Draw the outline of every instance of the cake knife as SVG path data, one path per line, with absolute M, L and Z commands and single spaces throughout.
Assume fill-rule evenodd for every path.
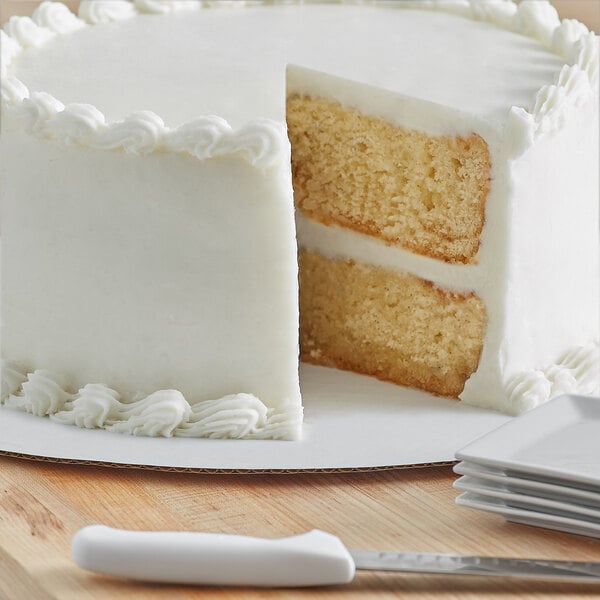
M 319 530 L 287 538 L 267 539 L 235 535 L 192 532 L 126 531 L 93 524 L 78 531 L 71 542 L 74 561 L 82 568 L 99 573 L 136 580 L 169 583 L 221 586 L 296 587 L 345 584 L 353 580 L 356 569 L 452 575 L 485 575 L 600 583 L 600 563 L 463 556 L 406 552 L 384 552 L 365 550 L 348 550 L 336 536 Z

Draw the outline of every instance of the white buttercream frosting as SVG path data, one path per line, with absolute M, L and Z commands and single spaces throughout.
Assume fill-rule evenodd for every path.
M 536 407 L 554 397 L 565 394 L 600 395 L 600 343 L 591 341 L 589 344 L 571 349 L 562 356 L 557 362 L 539 370 L 518 373 L 512 376 L 506 384 L 507 395 L 509 400 L 506 411 L 516 415 L 522 412 Z
M 37 25 L 59 34 L 66 34 L 75 31 L 84 27 L 85 23 L 74 15 L 66 6 L 60 3 L 50 2 L 42 2 L 35 11 L 32 18 Z
M 554 31 L 561 24 L 556 10 L 551 4 L 537 0 L 524 0 L 519 4 L 514 16 L 512 25 L 514 30 L 520 33 L 537 39 L 547 46 L 551 43 Z
M 298 212 L 296 216 L 296 221 L 299 243 L 305 249 L 318 252 L 331 259 L 349 259 L 388 269 L 406 272 L 458 293 L 462 293 L 482 290 L 489 281 L 490 275 L 488 271 L 477 264 L 472 265 L 452 264 L 423 255 L 415 254 L 396 245 L 390 245 L 380 239 L 339 226 L 322 224 L 309 218 Z
M 21 122 L 25 129 L 28 133 L 40 137 L 47 135 L 47 128 L 58 113 L 64 111 L 64 105 L 52 96 L 43 92 L 35 92 L 29 97 L 24 98 L 22 102 L 15 107 L 13 113 L 16 119 Z
M 210 116 L 200 118 L 185 124 L 169 133 L 166 140 L 166 147 L 175 152 L 186 152 L 201 160 L 209 157 L 230 156 L 238 155 L 243 157 L 251 164 L 255 166 L 271 166 L 280 161 L 282 156 L 289 159 L 289 146 L 284 125 L 268 119 L 256 120 L 234 132 L 224 119 L 218 117 Z
M 200 2 L 196 0 L 134 0 L 135 7 L 140 13 L 161 14 L 183 10 L 194 10 L 200 7 Z
M 122 148 L 129 154 L 145 156 L 159 147 L 166 131 L 164 123 L 160 117 L 151 111 L 141 111 L 131 115 L 131 117 L 121 122 L 115 123 L 105 128 L 89 141 L 90 146 L 97 149 L 107 149 Z
M 73 397 L 63 389 L 62 384 L 55 375 L 45 370 L 37 370 L 27 375 L 27 380 L 24 382 L 19 390 L 9 395 L 5 402 L 7 406 L 23 410 L 38 416 L 46 416 L 54 413 L 61 409 L 65 403 Z
M 289 159 L 289 145 L 284 124 L 268 119 L 262 119 L 252 122 L 236 131 L 222 118 L 210 116 L 200 118 L 174 129 L 167 127 L 159 116 L 150 111 L 137 111 L 124 120 L 107 124 L 104 115 L 91 104 L 70 104 L 66 106 L 49 94 L 42 92 L 29 93 L 25 86 L 15 78 L 9 78 L 2 92 L 8 103 L 5 113 L 24 125 L 27 132 L 41 138 L 51 137 L 67 144 L 77 143 L 97 149 L 122 149 L 129 154 L 144 156 L 157 150 L 188 153 L 201 160 L 221 156 L 241 156 L 255 167 L 270 167 Z
M 28 17 L 17 17 L 13 16 L 9 20 L 4 29 L 7 34 L 24 48 L 40 46 L 49 40 L 55 37 L 56 32 L 43 26 L 37 25 L 35 21 Z
M 79 17 L 89 24 L 94 25 L 103 24 L 133 18 L 136 14 L 136 7 L 130 2 L 126 0 L 81 0 L 79 7 Z
M 3 401 L 11 395 L 15 394 L 20 389 L 22 384 L 27 380 L 27 376 L 19 369 L 2 359 L 0 362 L 1 390 L 0 401 Z
M 593 35 L 585 28 L 570 21 L 560 22 L 554 8 L 543 0 L 525 0 L 517 7 L 513 2 L 501 0 L 424 0 L 417 2 L 375 2 L 348 2 L 348 4 L 364 4 L 376 6 L 426 10 L 444 12 L 485 22 L 536 39 L 550 51 L 562 56 L 568 66 L 577 65 L 587 77 L 562 74 L 556 81 L 540 90 L 532 108 L 520 106 L 518 119 L 511 115 L 507 123 L 507 131 L 517 139 L 514 152 L 523 152 L 538 133 L 559 126 L 568 110 L 581 96 L 594 90 L 597 82 L 597 44 Z M 9 65 L 15 55 L 14 43 L 24 47 L 39 47 L 57 35 L 69 34 L 87 25 L 97 25 L 127 20 L 141 13 L 157 14 L 172 13 L 213 6 L 227 6 L 226 2 L 211 3 L 192 0 L 177 1 L 153 0 L 85 0 L 80 3 L 78 19 L 59 3 L 45 2 L 35 11 L 33 18 L 13 17 L 4 29 L 10 40 L 4 61 Z M 11 92 L 2 95 L 5 106 L 18 103 L 26 96 L 22 88 L 18 93 Z M 252 131 L 260 136 L 271 138 L 274 124 L 254 124 Z M 103 144 L 93 137 L 79 140 L 94 147 L 111 149 L 125 146 L 118 144 Z M 62 135 L 57 125 L 62 121 L 54 119 L 53 126 L 47 129 L 60 139 L 72 139 L 69 135 Z M 143 126 L 132 116 L 122 122 L 126 128 Z M 13 88 L 18 84 L 13 80 L 4 83 L 10 74 L 3 74 L 3 84 Z M 142 152 L 170 149 L 156 144 L 150 150 L 145 145 Z M 255 5 L 259 2 L 246 3 L 236 0 L 231 6 Z M 258 143 L 253 138 L 247 140 L 250 149 Z M 72 119 L 65 119 L 64 126 L 73 126 Z M 231 151 L 244 153 L 234 144 Z M 194 153 L 206 157 L 206 151 Z M 573 78 L 577 78 L 577 85 L 573 85 Z M 105 117 L 102 122 L 111 124 Z
M 88 384 L 73 394 L 64 389 L 64 384 L 54 375 L 44 370 L 37 370 L 26 375 L 15 366 L 3 361 L 2 368 L 2 402 L 10 407 L 28 412 L 38 416 L 47 416 L 60 423 L 90 429 L 96 428 L 138 436 L 171 437 L 253 439 L 295 439 L 302 419 L 302 409 L 298 406 L 278 408 L 267 408 L 255 395 L 243 393 L 228 395 L 219 399 L 203 401 L 190 405 L 181 392 L 174 390 L 160 390 L 136 400 L 123 400 L 118 392 L 102 384 Z
M 2 51 L 0 54 L 0 63 L 2 67 L 2 77 L 6 76 L 6 72 L 8 65 L 10 65 L 15 58 L 22 50 L 21 44 L 13 37 L 3 30 L 0 30 L 0 46 Z
M 504 28 L 510 29 L 518 8 L 514 3 L 501 0 L 485 0 L 478 2 L 473 2 L 470 6 L 470 16 L 476 20 L 480 20 L 492 23 Z
M 564 19 L 558 27 L 554 30 L 552 40 L 552 50 L 569 61 L 571 60 L 570 54 L 574 48 L 577 41 L 588 35 L 590 30 L 582 23 L 576 20 L 570 19 Z

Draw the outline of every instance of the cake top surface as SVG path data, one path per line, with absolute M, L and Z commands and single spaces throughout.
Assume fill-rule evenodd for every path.
M 50 93 L 64 103 L 93 103 L 110 121 L 122 119 L 134 111 L 152 110 L 172 127 L 202 115 L 220 115 L 236 128 L 255 118 L 283 119 L 285 112 L 285 64 L 296 64 L 460 110 L 501 125 L 514 105 L 531 111 L 537 90 L 555 80 L 566 60 L 543 45 L 538 39 L 486 22 L 440 10 L 398 9 L 398 5 L 304 4 L 290 3 L 281 5 L 214 3 L 209 7 L 195 2 L 173 3 L 170 13 L 158 16 L 156 9 L 134 17 L 121 2 L 90 3 L 96 11 L 83 9 L 79 15 L 89 22 L 101 22 L 96 26 L 78 28 L 39 45 L 31 44 L 12 61 L 11 70 L 30 90 Z M 516 9 L 511 2 L 499 2 L 507 8 Z M 17 26 L 8 31 L 18 38 Z M 40 16 L 36 21 L 48 25 Z
M 406 127 L 427 128 L 436 121 L 435 135 L 457 135 L 476 130 L 487 138 L 500 140 L 504 155 L 515 157 L 526 151 L 540 135 L 564 127 L 569 115 L 598 94 L 598 38 L 582 24 L 571 20 L 560 21 L 555 9 L 545 0 L 523 0 L 518 5 L 511 0 L 232 0 L 82 0 L 77 17 L 63 3 L 43 2 L 31 17 L 12 17 L 0 34 L 2 49 L 0 57 L 3 115 L 31 134 L 107 149 L 120 147 L 133 154 L 146 154 L 157 149 L 190 153 L 200 159 L 220 155 L 243 154 L 253 165 L 266 166 L 287 160 L 285 125 L 286 66 L 304 67 L 301 93 L 309 93 L 317 78 L 329 78 L 343 96 L 354 88 L 348 81 L 357 82 L 381 98 L 384 93 L 386 107 L 377 116 L 391 119 Z M 414 109 L 408 118 L 396 102 L 410 103 Z

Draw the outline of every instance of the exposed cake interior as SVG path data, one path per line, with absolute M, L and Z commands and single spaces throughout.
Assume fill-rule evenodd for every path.
M 467 137 L 431 136 L 418 131 L 402 129 L 381 119 L 364 115 L 356 110 L 327 99 L 291 94 L 287 102 L 287 120 L 293 151 L 294 194 L 297 207 L 312 218 L 325 224 L 334 223 L 403 247 L 413 252 L 453 263 L 475 263 L 483 226 L 485 202 L 489 189 L 490 157 L 486 142 L 475 133 Z
M 441 395 L 456 397 L 463 389 L 465 380 L 477 367 L 485 329 L 486 313 L 484 303 L 474 294 L 455 294 L 408 273 L 396 272 L 349 260 L 331 259 L 314 252 L 300 251 L 300 337 L 302 359 L 307 362 L 359 372 L 404 385 L 420 388 Z
M 490 182 L 491 157 L 486 143 L 479 135 L 455 136 L 432 135 L 398 126 L 331 99 L 308 94 L 289 93 L 287 101 L 287 121 L 292 150 L 292 172 L 296 208 L 303 218 L 364 235 L 447 264 L 476 265 Z M 446 396 L 458 397 L 468 377 L 477 369 L 486 329 L 486 306 L 473 290 L 451 290 L 403 270 L 400 264 L 396 270 L 348 258 L 327 256 L 313 249 L 304 249 L 300 237 L 300 335 L 302 361 L 350 370 Z

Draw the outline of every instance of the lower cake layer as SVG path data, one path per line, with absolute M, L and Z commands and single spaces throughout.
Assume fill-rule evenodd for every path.
M 399 384 L 419 388 L 442 396 L 458 397 L 467 379 L 477 368 L 482 348 L 487 319 L 484 302 L 474 293 L 460 294 L 443 289 L 413 275 L 348 260 L 327 258 L 316 252 L 301 250 L 299 257 L 300 271 L 300 335 L 301 357 L 306 362 L 355 371 Z

